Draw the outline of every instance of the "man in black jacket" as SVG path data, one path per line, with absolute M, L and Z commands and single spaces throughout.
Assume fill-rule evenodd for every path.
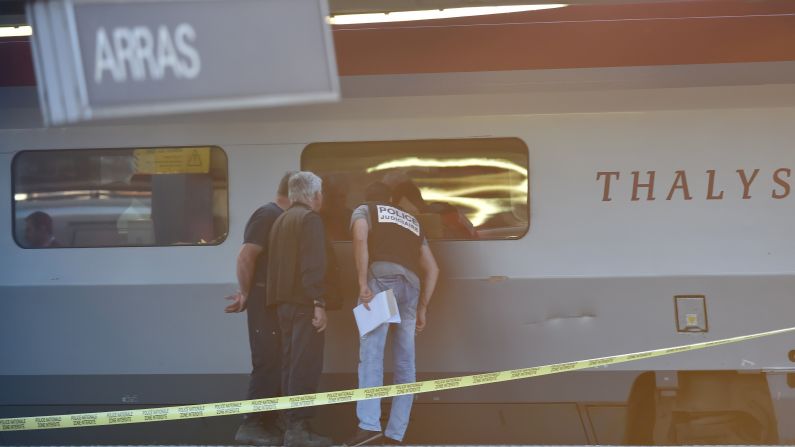
M 252 366 L 247 399 L 257 399 L 277 396 L 281 396 L 281 343 L 279 326 L 275 306 L 266 306 L 266 287 L 270 231 L 275 221 L 289 205 L 288 192 L 288 180 L 293 172 L 287 172 L 280 181 L 275 200 L 259 208 L 253 213 L 245 227 L 244 242 L 237 258 L 237 275 L 240 291 L 226 299 L 233 300 L 224 310 L 228 313 L 247 311 L 247 317 Z M 265 446 L 281 446 L 283 442 L 283 432 L 277 423 L 277 414 L 273 412 L 248 414 L 236 432 L 235 440 L 241 443 Z
M 322 204 L 322 180 L 311 172 L 298 172 L 291 176 L 289 182 L 289 197 L 291 205 L 275 222 L 270 234 L 268 267 L 267 304 L 276 306 L 282 341 L 282 390 L 288 395 L 316 393 L 323 364 L 324 332 L 327 322 L 325 307 L 326 288 L 325 283 L 327 259 L 324 226 L 318 211 Z M 317 434 L 309 429 L 308 420 L 314 413 L 314 407 L 288 409 L 286 413 L 288 426 L 284 438 L 284 446 L 325 447 L 332 445 L 331 439 Z

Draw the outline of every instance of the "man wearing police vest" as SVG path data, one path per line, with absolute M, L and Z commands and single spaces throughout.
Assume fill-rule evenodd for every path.
M 398 384 L 415 382 L 415 335 L 426 328 L 426 311 L 437 281 L 439 269 L 417 218 L 390 203 L 391 191 L 384 183 L 377 182 L 368 186 L 365 192 L 366 203 L 354 211 L 351 220 L 354 254 L 360 291 L 358 300 L 366 306 L 378 292 L 392 289 L 398 305 L 401 322 L 397 324 L 385 323 L 360 338 L 360 357 L 358 370 L 359 388 L 383 386 L 383 361 L 386 339 L 391 325 L 394 362 L 394 382 Z M 380 420 L 381 413 L 380 398 L 357 402 L 358 429 L 348 442 L 348 446 L 365 445 L 385 436 L 384 444 L 401 444 L 407 428 L 414 395 L 394 396 L 387 426 L 382 434 Z

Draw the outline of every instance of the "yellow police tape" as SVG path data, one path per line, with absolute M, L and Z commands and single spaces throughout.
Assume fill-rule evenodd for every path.
M 230 415 L 350 402 L 374 398 L 382 398 L 460 388 L 516 380 L 615 364 L 685 352 L 795 331 L 794 327 L 747 335 L 655 350 L 512 370 L 440 379 L 405 384 L 292 396 L 229 402 L 92 413 L 0 419 L 0 431 L 14 431 L 94 426 L 175 420 Z

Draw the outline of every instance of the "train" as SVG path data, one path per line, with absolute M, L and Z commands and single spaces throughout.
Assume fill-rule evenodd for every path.
M 0 109 L 0 254 L 0 417 L 13 417 L 243 399 L 250 365 L 245 316 L 223 314 L 224 296 L 236 292 L 235 261 L 247 219 L 256 208 L 272 200 L 280 177 L 288 170 L 310 170 L 323 177 L 334 249 L 341 271 L 342 308 L 329 312 L 322 390 L 356 387 L 357 334 L 352 312 L 357 292 L 346 213 L 363 201 L 364 186 L 393 173 L 409 178 L 421 192 L 426 207 L 419 215 L 441 269 L 440 285 L 428 309 L 428 327 L 417 339 L 417 379 L 440 378 L 566 362 L 720 339 L 793 326 L 795 279 L 795 177 L 795 83 L 769 81 L 795 75 L 795 62 L 770 63 L 358 76 L 342 77 L 343 101 L 333 104 L 111 120 L 62 128 L 42 127 L 33 87 L 5 88 L 15 98 Z M 789 334 L 729 345 L 526 380 L 417 395 L 409 441 L 428 443 L 631 444 L 795 443 L 795 428 L 788 423 L 795 410 L 795 343 Z M 4 443 L 104 440 L 119 442 L 181 441 L 179 431 L 219 443 L 233 432 L 218 430 L 216 419 L 235 425 L 236 417 L 167 423 L 0 434 Z M 319 408 L 318 425 L 341 436 L 355 426 L 352 406 Z M 48 241 L 36 243 L 28 233 L 34 213 L 46 214 L 53 228 Z M 460 235 L 448 224 L 450 211 L 475 231 Z

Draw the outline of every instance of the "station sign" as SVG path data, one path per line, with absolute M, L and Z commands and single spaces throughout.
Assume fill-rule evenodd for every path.
M 326 0 L 37 0 L 28 4 L 28 16 L 34 30 L 32 45 L 40 102 L 46 125 L 59 125 L 104 118 L 276 106 L 339 100 L 340 93 Z

